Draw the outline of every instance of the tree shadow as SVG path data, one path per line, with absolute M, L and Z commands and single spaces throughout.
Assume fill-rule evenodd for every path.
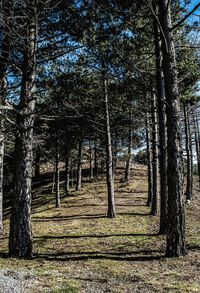
M 160 235 L 157 233 L 135 233 L 137 234 L 132 233 L 128 233 L 126 234 L 106 234 L 98 235 L 94 234 L 78 235 L 61 235 L 59 236 L 55 235 L 51 235 L 35 236 L 34 239 L 42 239 L 46 240 L 51 239 L 58 239 L 56 240 L 63 239 L 84 238 L 101 238 L 118 237 L 140 237 L 144 236 L 151 237 L 156 237 Z
M 41 222 L 56 221 L 60 221 L 77 220 L 83 220 L 96 219 L 105 218 L 109 219 L 106 214 L 85 214 L 81 216 L 80 214 L 76 214 L 76 215 L 63 216 L 49 217 L 38 217 L 32 218 L 32 221 L 35 222 Z M 136 216 L 151 216 L 150 214 L 146 213 L 137 213 L 131 212 L 133 213 L 126 212 L 118 213 L 118 215 L 123 216 L 123 215 Z
M 43 259 L 47 261 L 64 261 L 62 262 L 69 261 L 94 260 L 106 260 L 127 261 L 139 261 L 143 262 L 147 261 L 160 260 L 166 257 L 163 251 L 155 250 L 139 250 L 141 251 L 125 252 L 93 252 L 95 251 L 89 252 L 91 251 L 85 252 L 69 252 L 65 253 L 65 252 L 58 253 L 40 254 L 39 253 L 34 256 L 34 258 L 39 259 Z

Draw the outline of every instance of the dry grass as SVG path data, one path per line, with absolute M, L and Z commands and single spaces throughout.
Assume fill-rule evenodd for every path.
M 21 260 L 5 258 L 0 259 L 0 267 L 28 272 L 33 277 L 31 288 L 27 288 L 24 292 L 52 292 L 56 293 L 113 292 L 140 292 L 171 292 L 175 293 L 194 292 L 200 292 L 200 263 L 199 259 L 200 253 L 199 217 L 200 207 L 199 188 L 195 187 L 195 197 L 191 204 L 187 206 L 187 233 L 188 255 L 177 259 L 168 259 L 164 258 L 165 250 L 165 237 L 157 235 L 159 220 L 159 216 L 149 216 L 149 210 L 146 206 L 147 186 L 145 169 L 137 168 L 134 172 L 132 182 L 127 186 L 119 182 L 124 170 L 120 170 L 116 180 L 116 201 L 117 219 L 106 219 L 107 204 L 105 183 L 103 179 L 93 183 L 85 182 L 80 192 L 71 191 L 70 196 L 62 198 L 62 207 L 58 209 L 54 208 L 55 204 L 54 197 L 50 192 L 50 185 L 46 185 L 34 190 L 33 198 L 33 218 L 34 248 L 35 258 L 31 260 Z M 8 234 L 8 219 L 6 219 L 4 235 L 0 243 L 0 251 L 7 254 Z

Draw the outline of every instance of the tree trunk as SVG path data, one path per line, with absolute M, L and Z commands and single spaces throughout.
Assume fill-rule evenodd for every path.
M 189 127 L 190 127 L 189 122 L 188 112 L 188 108 L 186 104 L 183 105 L 184 110 L 184 114 L 185 130 L 185 143 L 186 147 L 187 165 L 187 177 L 186 190 L 185 195 L 186 193 L 186 200 L 191 200 L 192 198 L 192 168 L 191 147 L 191 143 Z
M 55 152 L 56 150 L 55 157 L 55 190 L 56 204 L 56 208 L 60 208 L 60 178 L 59 161 L 59 156 L 60 158 L 59 151 L 59 141 L 58 134 L 57 132 L 56 143 L 56 148 Z
M 151 139 L 151 135 L 150 128 L 149 123 L 150 125 L 149 118 L 149 114 L 147 111 L 146 120 L 146 137 L 147 151 L 148 169 L 148 193 L 147 206 L 149 206 L 150 207 L 152 203 L 153 193 L 153 185 L 152 178 L 153 180 L 152 169 L 152 156 Z
M 130 124 L 128 140 L 128 158 L 126 163 L 125 176 L 125 181 L 128 183 L 130 180 L 131 167 L 132 159 L 132 141 L 133 137 L 132 132 L 132 113 L 131 104 L 130 106 Z
M 36 63 L 36 41 L 37 31 L 36 10 L 33 4 L 27 8 L 31 16 L 27 28 L 26 45 L 24 49 L 24 57 L 23 72 L 19 108 L 20 112 L 17 116 L 17 121 L 18 128 L 16 132 L 15 149 L 15 177 L 14 184 L 15 184 L 10 223 L 9 252 L 11 256 L 28 258 L 32 256 L 32 236 L 31 213 L 31 195 L 32 173 L 32 162 L 33 164 L 32 149 L 34 116 L 35 104 L 35 85 Z
M 200 183 L 200 151 L 199 144 L 198 135 L 198 131 L 197 127 L 198 127 L 197 121 L 197 117 L 195 116 L 194 111 L 192 111 L 193 121 L 194 128 L 195 142 L 196 155 L 197 161 L 197 166 L 199 181 L 199 185 Z
M 186 253 L 185 240 L 185 216 L 183 194 L 183 163 L 181 143 L 181 127 L 180 106 L 177 75 L 176 66 L 176 60 L 173 36 L 171 29 L 172 26 L 171 19 L 170 5 L 168 0 L 158 0 L 159 6 L 159 19 L 162 30 L 162 35 L 161 33 L 162 41 L 163 63 L 163 68 L 165 83 L 165 90 L 167 106 L 167 129 L 168 141 L 167 145 L 168 159 L 168 167 L 167 171 L 168 183 L 168 225 L 167 240 L 166 255 L 169 257 L 173 257 L 183 255 Z
M 113 166 L 112 147 L 111 137 L 110 120 L 109 115 L 108 98 L 108 94 L 107 81 L 105 75 L 103 78 L 104 102 L 105 104 L 105 122 L 106 142 L 106 174 L 107 180 L 108 200 L 108 208 L 107 217 L 109 218 L 113 218 L 116 216 L 115 213 L 115 208 L 114 191 L 114 187 L 113 170 Z
M 81 139 L 79 143 L 78 154 L 78 160 L 77 175 L 76 189 L 77 191 L 81 190 L 82 173 L 82 141 Z
M 74 172 L 72 164 L 71 165 L 71 187 L 74 187 Z
M 96 180 L 98 177 L 98 159 L 97 148 L 97 144 L 95 141 L 94 152 L 94 174 Z
M 67 195 L 69 194 L 70 186 L 70 159 L 69 154 L 68 154 L 65 161 L 65 194 Z
M 157 115 L 157 109 L 155 93 L 152 93 L 152 162 L 153 168 L 152 172 L 153 176 L 153 195 L 152 199 L 151 210 L 150 214 L 152 215 L 156 215 L 157 214 L 158 204 L 158 134 Z
M 168 196 L 167 191 L 167 142 L 166 123 L 165 100 L 165 92 L 164 77 L 162 69 L 162 60 L 161 43 L 159 30 L 157 22 L 155 17 L 153 21 L 154 29 L 154 36 L 156 64 L 156 77 L 157 99 L 158 109 L 159 131 L 159 162 L 160 184 L 160 227 L 159 234 L 167 234 L 167 200 Z M 154 10 L 156 11 L 157 7 L 154 3 Z
M 89 160 L 90 166 L 90 180 L 94 179 L 93 178 L 93 173 L 92 158 L 92 149 L 91 140 L 89 140 L 89 153 L 90 159 L 89 157 L 90 162 Z
M 9 27 L 8 18 L 9 17 L 7 17 L 3 20 L 6 24 L 5 31 L 3 34 L 1 46 L 0 66 L 0 105 L 4 105 L 7 93 L 7 70 L 10 51 L 10 44 L 9 35 L 7 32 L 7 27 Z M 4 154 L 4 120 L 1 116 L 0 119 L 0 236 L 3 232 L 3 174 Z M 9 15 L 9 3 L 7 3 L 8 7 L 5 4 L 3 0 L 2 2 L 2 6 L 7 16 Z
M 35 161 L 35 177 L 39 177 L 40 175 L 40 153 L 38 152 L 36 152 Z
M 0 128 L 0 236 L 3 232 L 3 170 L 4 152 L 4 135 L 3 124 L 3 120 L 1 120 L 0 123 L 1 123 Z

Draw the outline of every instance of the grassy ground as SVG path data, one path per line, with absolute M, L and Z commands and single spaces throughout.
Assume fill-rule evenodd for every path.
M 21 260 L 5 258 L 0 258 L 0 268 L 27 272 L 28 285 L 24 288 L 24 292 L 81 293 L 116 292 L 120 293 L 131 292 L 143 293 L 164 292 L 182 293 L 187 292 L 200 292 L 200 200 L 199 188 L 195 187 L 195 193 L 194 200 L 187 207 L 187 237 L 188 255 L 177 259 L 165 259 L 165 237 L 157 235 L 159 220 L 159 216 L 149 216 L 149 210 L 146 206 L 147 189 L 146 170 L 141 167 L 133 171 L 132 182 L 127 186 L 119 182 L 123 175 L 123 170 L 118 170 L 115 187 L 116 191 L 116 203 L 117 219 L 106 219 L 107 204 L 105 179 L 93 183 L 85 182 L 81 191 L 76 193 L 72 188 L 70 195 L 62 198 L 62 206 L 59 210 L 55 208 L 54 195 L 50 194 L 51 185 L 47 184 L 34 190 L 33 197 L 33 217 L 34 251 L 35 257 L 31 260 Z M 0 251 L 6 254 L 8 243 L 8 230 L 9 220 L 5 219 L 5 231 L 0 243 Z

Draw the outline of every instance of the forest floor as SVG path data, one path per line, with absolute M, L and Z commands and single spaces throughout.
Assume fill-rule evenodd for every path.
M 188 254 L 184 257 L 172 259 L 165 258 L 165 237 L 157 235 L 159 228 L 159 216 L 149 216 L 149 209 L 146 205 L 147 195 L 147 179 L 145 167 L 139 166 L 132 173 L 132 182 L 127 186 L 120 181 L 125 170 L 119 169 L 117 174 L 115 187 L 116 195 L 116 207 L 117 217 L 113 219 L 106 219 L 107 205 L 105 178 L 100 179 L 96 182 L 83 181 L 82 190 L 78 192 L 71 189 L 70 196 L 62 196 L 60 209 L 55 208 L 54 196 L 51 192 L 51 182 L 34 188 L 33 197 L 33 212 L 34 258 L 30 260 L 11 259 L 7 257 L 9 218 L 5 210 L 6 217 L 4 223 L 5 231 L 0 243 L 0 250 L 3 256 L 0 260 L 0 292 L 19 292 L 32 293 L 36 292 L 69 293 L 104 293 L 109 292 L 118 293 L 171 292 L 175 293 L 194 292 L 200 292 L 200 189 L 195 184 L 195 192 L 193 201 L 186 206 L 187 212 L 186 218 L 187 224 L 187 244 Z M 1 272 L 6 276 L 12 276 L 16 281 L 16 274 L 20 274 L 22 289 L 18 291 L 1 291 Z

